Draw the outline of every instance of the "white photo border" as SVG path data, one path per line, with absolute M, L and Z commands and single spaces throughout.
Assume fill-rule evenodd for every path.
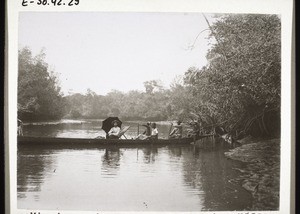
M 23 214 L 33 212 L 46 214 L 93 213 L 117 213 L 115 212 L 80 211 L 48 210 L 22 210 L 17 208 L 17 137 L 16 133 L 17 121 L 17 86 L 18 64 L 18 30 L 19 12 L 29 11 L 44 12 L 80 12 L 166 12 L 180 12 L 215 13 L 225 13 L 278 14 L 281 18 L 282 27 L 281 40 L 282 47 L 281 94 L 281 139 L 280 202 L 279 211 L 267 211 L 257 212 L 251 211 L 250 213 L 290 213 L 291 188 L 290 184 L 291 178 L 291 147 L 292 143 L 291 130 L 291 109 L 292 99 L 291 101 L 292 69 L 291 63 L 292 55 L 292 22 L 293 0 L 225 0 L 156 0 L 80 0 L 80 4 L 75 7 L 62 7 L 52 6 L 42 7 L 35 4 L 34 5 L 22 6 L 22 0 L 7 0 L 7 13 L 6 34 L 7 38 L 6 49 L 7 58 L 6 63 L 5 86 L 5 151 L 6 155 L 5 159 L 6 175 L 6 212 Z M 246 212 L 222 212 L 204 212 L 207 213 L 248 213 Z M 131 212 L 116 212 L 119 213 L 133 213 Z M 163 212 L 166 214 L 172 212 Z

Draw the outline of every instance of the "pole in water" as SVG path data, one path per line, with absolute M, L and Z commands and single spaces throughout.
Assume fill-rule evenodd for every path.
M 137 135 L 139 135 L 139 125 L 138 123 L 137 131 Z

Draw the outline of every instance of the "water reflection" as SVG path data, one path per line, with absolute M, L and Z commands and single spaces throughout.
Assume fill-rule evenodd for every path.
M 230 180 L 236 176 L 236 172 L 232 168 L 239 164 L 231 161 L 226 161 L 224 157 L 224 150 L 220 149 L 217 149 L 213 151 L 205 150 L 198 147 L 193 147 L 193 157 L 187 152 L 183 152 L 183 168 L 185 184 L 189 186 L 194 190 L 200 190 L 196 193 L 205 195 L 202 206 L 204 206 L 203 210 L 212 210 L 216 211 L 221 210 L 244 210 L 250 207 L 251 203 L 251 196 L 244 189 L 237 185 L 231 183 Z
M 237 172 L 233 171 L 231 167 L 236 167 L 236 163 L 225 158 L 222 150 L 207 150 L 192 146 L 180 146 L 160 147 L 150 146 L 138 149 L 134 148 L 128 149 L 114 147 L 103 149 L 63 149 L 58 147 L 51 149 L 47 146 L 37 146 L 32 147 L 20 146 L 18 150 L 18 208 L 53 209 L 57 207 L 61 209 L 75 209 L 130 210 L 182 211 L 221 210 L 244 210 L 251 205 L 250 195 L 242 189 L 230 182 Z M 88 205 L 77 200 L 86 201 Z M 147 207 L 141 202 L 147 202 Z
M 210 138 L 196 145 L 159 147 L 150 145 L 138 148 L 120 148 L 115 146 L 105 147 L 94 147 L 69 145 L 68 148 L 64 145 L 18 145 L 17 187 L 18 195 L 18 208 L 33 209 L 101 210 L 106 211 L 170 211 L 243 210 L 251 206 L 251 195 L 238 185 L 231 182 L 232 178 L 236 177 L 238 172 L 231 168 L 240 168 L 239 163 L 226 159 L 224 155 L 225 146 L 220 142 L 213 144 Z M 27 134 L 32 136 L 61 136 L 90 137 L 98 135 L 101 124 L 99 121 L 92 121 L 88 123 L 56 124 L 42 126 L 38 125 L 27 126 Z M 169 126 L 160 124 L 159 129 L 162 137 L 168 134 Z M 128 135 L 132 136 L 137 134 L 136 128 L 131 128 Z M 129 123 L 134 127 L 134 123 Z
M 25 147 L 19 146 L 17 160 L 17 187 L 18 197 L 22 198 L 26 198 L 26 193 L 29 192 L 35 193 L 33 196 L 35 200 L 39 200 L 39 194 L 37 193 L 41 191 L 41 186 L 44 182 L 46 175 L 49 179 L 52 175 L 53 170 L 54 172 L 55 160 L 54 156 L 51 151 L 41 148 L 34 147 L 28 146 Z
M 117 173 L 120 167 L 120 160 L 122 153 L 119 148 L 109 148 L 105 149 L 105 152 L 102 158 L 102 172 L 107 175 L 112 176 L 117 175 Z
M 155 159 L 158 153 L 158 148 L 154 146 L 150 146 L 152 147 L 142 148 L 141 150 L 143 153 L 143 159 L 144 163 L 150 164 L 148 163 L 154 163 L 155 161 Z
M 182 147 L 176 147 L 172 146 L 174 147 L 169 147 L 169 150 L 171 157 L 179 157 L 179 159 L 182 155 Z

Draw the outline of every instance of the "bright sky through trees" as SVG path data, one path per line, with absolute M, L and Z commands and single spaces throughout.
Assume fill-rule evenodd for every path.
M 177 75 L 183 75 L 190 66 L 203 67 L 206 63 L 206 55 L 208 47 L 208 42 L 207 38 L 209 31 L 207 30 L 200 34 L 195 44 L 195 48 L 191 50 L 187 48 L 193 44 L 197 35 L 208 27 L 202 14 L 198 13 L 114 13 L 88 12 L 42 12 L 21 12 L 19 18 L 19 47 L 29 46 L 35 56 L 43 47 L 46 54 L 46 60 L 52 69 L 59 74 L 60 84 L 64 93 L 73 92 L 86 93 L 87 87 L 99 94 L 105 94 L 113 89 L 125 92 L 132 90 L 144 90 L 143 82 L 154 79 L 160 79 L 166 88 Z M 212 21 L 212 15 L 206 14 L 209 20 Z

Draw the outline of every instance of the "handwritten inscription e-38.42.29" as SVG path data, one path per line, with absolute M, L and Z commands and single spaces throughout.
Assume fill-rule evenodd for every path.
M 50 6 L 74 6 L 79 5 L 79 0 L 22 0 L 22 6 L 27 7 L 25 6 L 33 5 Z

